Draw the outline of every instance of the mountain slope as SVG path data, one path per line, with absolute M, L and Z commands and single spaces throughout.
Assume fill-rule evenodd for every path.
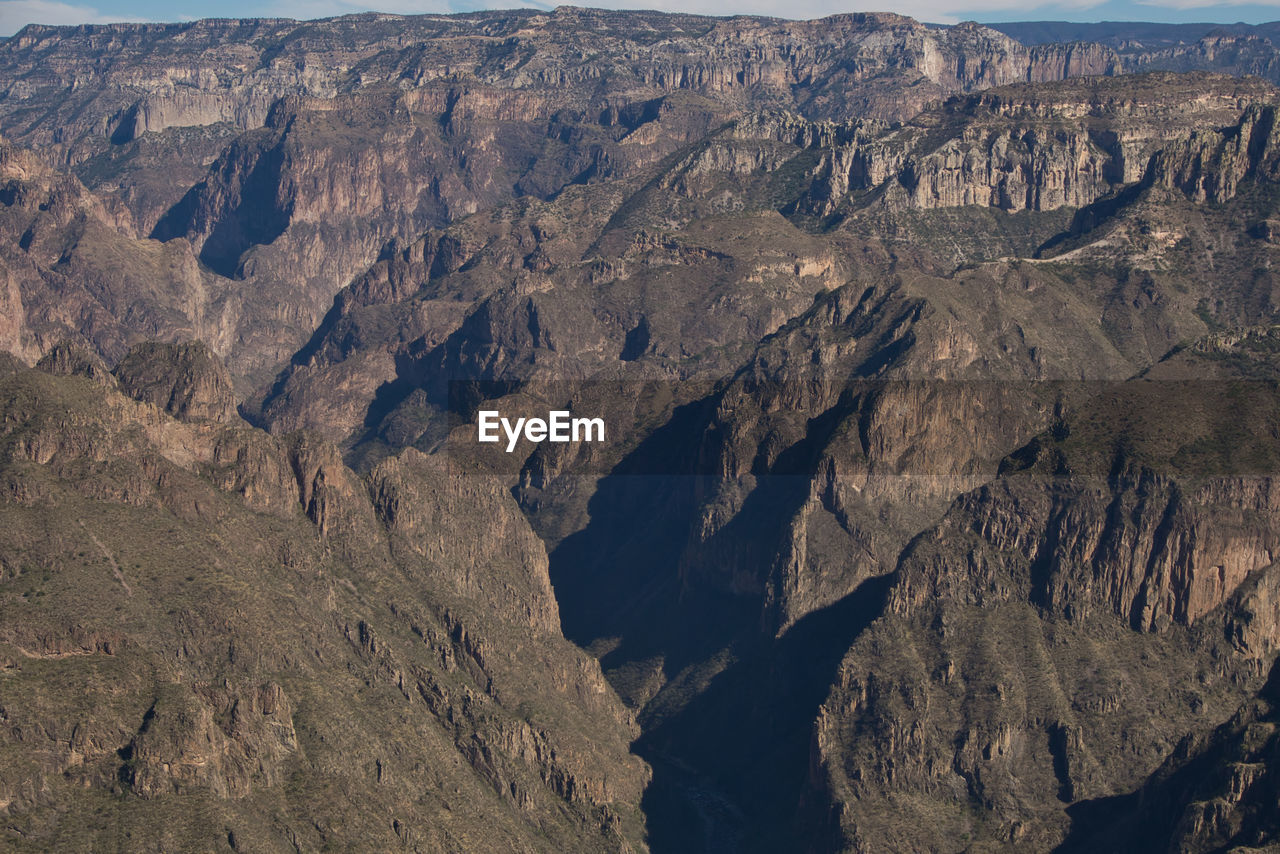
M 485 480 L 454 474 L 413 454 L 386 463 L 365 482 L 343 467 L 331 448 L 303 434 L 278 438 L 188 414 L 183 422 L 84 378 L 16 369 L 3 379 L 4 430 L 3 573 L 3 798 L 8 849 L 41 850 L 121 846 L 165 851 L 215 842 L 236 849 L 282 850 L 372 844 L 421 850 L 632 850 L 641 844 L 641 819 L 634 811 L 647 772 L 626 750 L 629 718 L 612 697 L 593 662 L 561 639 L 542 548 L 508 497 Z M 485 549 L 467 527 L 479 519 L 500 535 Z

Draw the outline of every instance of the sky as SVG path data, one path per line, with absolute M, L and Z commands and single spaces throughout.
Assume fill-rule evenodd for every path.
M 1235 22 L 1258 23 L 1280 19 L 1280 0 L 1244 4 L 1225 0 L 593 0 L 579 4 L 611 8 L 645 8 L 719 15 L 750 14 L 797 19 L 821 17 L 838 13 L 865 11 L 895 11 L 927 22 L 952 23 L 970 19 L 983 22 L 1047 20 L 1084 21 Z M 212 17 L 281 17 L 309 19 L 367 11 L 378 11 L 405 14 L 473 11 L 478 9 L 523 7 L 550 8 L 567 2 L 532 0 L 91 0 L 85 3 L 56 0 L 0 0 L 0 36 L 10 35 L 28 23 L 71 24 L 123 21 L 173 21 Z

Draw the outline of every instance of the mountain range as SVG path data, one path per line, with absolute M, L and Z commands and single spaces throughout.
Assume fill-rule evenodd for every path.
M 26 28 L 0 46 L 0 847 L 16 851 L 1252 851 L 1280 846 L 1277 764 L 1280 549 L 1280 60 L 1275 27 L 1052 23 L 934 26 L 884 12 L 800 21 L 561 8 L 557 10 Z M 603 418 L 608 441 L 481 448 L 473 440 L 478 410 L 529 415 L 565 410 Z

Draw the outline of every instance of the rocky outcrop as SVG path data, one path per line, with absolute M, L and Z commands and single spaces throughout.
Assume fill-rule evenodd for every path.
M 200 341 L 187 344 L 166 345 L 149 343 L 133 347 L 116 366 L 114 374 L 123 391 L 136 399 L 155 405 L 179 419 L 227 421 L 235 417 L 235 406 L 230 378 L 224 365 Z
M 1280 644 L 1280 611 L 1276 611 L 1274 472 L 1258 464 L 1270 442 L 1260 424 L 1272 401 L 1269 392 L 1233 384 L 1275 368 L 1270 354 L 1245 346 L 1211 359 L 1185 351 L 1152 368 L 1144 378 L 1098 394 L 1006 463 L 1003 477 L 954 501 L 939 525 L 920 534 L 899 558 L 879 621 L 852 645 L 815 726 L 810 784 L 837 803 L 837 838 L 857 851 L 884 837 L 907 846 L 930 846 L 960 830 L 941 805 L 977 799 L 984 815 L 973 836 L 1040 848 L 1094 837 L 1099 822 L 1110 820 L 1103 796 L 1140 787 L 1151 773 L 1162 779 L 1185 762 L 1189 748 L 1234 711 L 1241 699 L 1234 685 L 1257 691 Z M 1174 838 L 1188 840 L 1235 832 L 1229 798 L 1223 805 L 1189 806 Z M 895 818 L 895 805 L 914 795 L 925 797 L 914 811 L 922 831 Z M 1259 442 L 1242 448 L 1231 437 L 1242 420 Z M 1216 371 L 1215 380 L 1191 391 L 1186 376 Z M 1049 804 L 1087 802 L 1071 820 Z M 1142 721 L 1177 722 L 1164 733 Z M 1200 455 L 1210 448 L 1226 448 L 1233 457 Z M 1234 400 L 1234 416 L 1219 417 L 1226 399 Z M 1181 414 L 1176 423 L 1159 416 L 1174 408 Z
M 1271 159 L 1271 89 L 1256 83 L 1158 75 L 1136 80 L 1083 81 L 1033 89 L 1010 89 L 953 99 L 934 111 L 926 111 L 898 129 L 851 128 L 810 134 L 816 146 L 830 146 L 815 169 L 818 179 L 802 207 L 826 216 L 842 206 L 880 211 L 928 210 L 968 206 L 994 207 L 1009 212 L 1081 208 L 1128 185 L 1157 183 L 1181 189 L 1200 201 L 1229 199 L 1240 179 Z
M 1277 747 L 1275 732 L 1277 693 L 1275 667 L 1264 686 L 1211 734 L 1185 739 L 1157 772 L 1132 794 L 1103 799 L 1078 815 L 1062 850 L 1067 851 L 1210 851 L 1226 846 L 1264 847 L 1274 839 Z
M 98 355 L 86 347 L 74 341 L 64 341 L 57 344 L 44 355 L 36 365 L 37 369 L 51 374 L 63 376 L 83 376 L 101 385 L 108 386 L 115 386 L 115 377 Z
M 294 709 L 279 684 L 268 683 L 240 697 L 226 691 L 210 690 L 211 698 L 202 698 L 185 685 L 166 686 L 143 718 L 142 726 L 132 741 L 122 751 L 125 765 L 121 776 L 135 794 L 147 799 L 206 790 L 221 798 L 242 798 L 251 794 L 255 785 L 266 788 L 281 783 L 281 764 L 297 750 L 297 734 L 293 723 Z M 220 701 L 221 709 L 210 703 Z

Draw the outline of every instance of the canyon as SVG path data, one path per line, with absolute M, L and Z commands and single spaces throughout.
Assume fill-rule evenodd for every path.
M 933 26 L 888 13 L 789 21 L 565 8 L 543 11 L 26 28 L 0 44 L 0 831 L 9 850 L 774 851 L 1265 850 L 1276 845 L 1275 669 L 1280 647 L 1280 285 L 1273 270 L 1280 241 L 1280 68 L 1271 25 L 1195 31 L 1176 24 Z M 608 428 L 591 442 L 475 441 L 486 414 L 589 416 Z

